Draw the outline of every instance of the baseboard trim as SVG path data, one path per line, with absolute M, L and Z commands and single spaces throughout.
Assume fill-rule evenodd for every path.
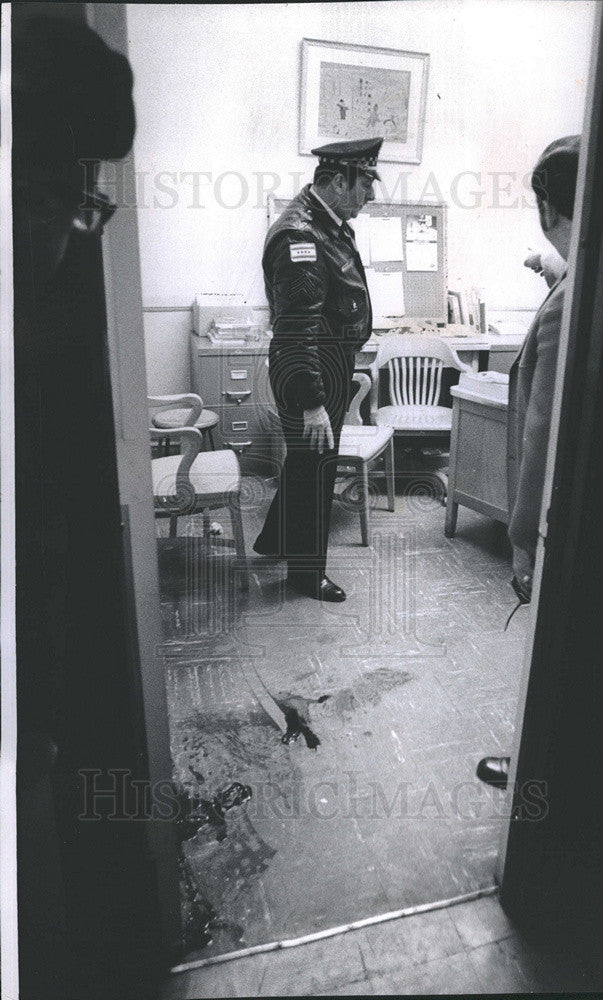
M 498 893 L 498 886 L 494 885 L 459 896 L 444 900 L 409 907 L 370 917 L 296 938 L 270 942 L 211 957 L 177 965 L 170 969 L 170 974 L 179 974 L 193 970 L 263 953 L 291 948 L 322 940 L 366 927 L 419 914 L 447 908 L 464 903 L 471 902 L 486 896 L 490 896 Z

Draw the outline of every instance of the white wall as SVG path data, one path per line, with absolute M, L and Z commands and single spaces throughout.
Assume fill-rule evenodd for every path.
M 264 199 L 257 194 L 257 173 L 275 171 L 281 179 L 276 194 L 289 198 L 299 184 L 290 174 L 302 173 L 301 183 L 310 178 L 315 160 L 297 154 L 301 40 L 305 37 L 428 52 L 431 57 L 423 158 L 421 165 L 384 164 L 381 170 L 386 194 L 394 192 L 399 173 L 406 175 L 406 190 L 397 187 L 397 198 L 441 195 L 449 204 L 449 275 L 451 288 L 462 282 L 481 286 L 492 309 L 535 308 L 543 293 L 542 280 L 521 266 L 527 247 L 545 248 L 536 213 L 522 198 L 521 180 L 546 144 L 558 136 L 581 131 L 594 4 L 591 0 L 400 0 L 396 2 L 229 5 L 128 5 L 128 26 L 138 120 L 135 150 L 137 171 L 148 171 L 139 215 L 144 305 L 188 306 L 197 290 L 241 291 L 254 306 L 264 302 L 260 262 L 266 223 Z M 152 392 L 183 390 L 187 361 L 182 315 L 163 312 L 147 314 L 149 384 Z M 492 172 L 513 172 L 509 193 L 500 193 L 495 208 Z M 191 181 L 180 177 L 185 171 L 212 172 L 212 183 L 202 180 L 195 208 Z M 164 170 L 177 176 L 158 178 L 172 193 L 159 189 L 157 175 Z M 481 180 L 470 176 L 454 181 L 462 171 L 475 171 Z M 243 200 L 239 208 L 224 208 L 218 200 L 230 204 Z M 231 173 L 216 189 L 216 178 Z

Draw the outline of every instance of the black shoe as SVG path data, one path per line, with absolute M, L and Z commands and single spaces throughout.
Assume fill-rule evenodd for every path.
M 346 598 L 346 593 L 326 576 L 325 576 L 317 583 L 304 577 L 298 577 L 291 575 L 287 577 L 287 586 L 294 590 L 307 596 L 316 599 L 329 602 L 343 602 Z
M 253 550 L 259 555 L 278 559 L 286 558 L 281 551 L 276 551 L 273 547 L 268 546 L 261 540 L 261 536 L 258 536 L 253 546 Z
M 493 787 L 503 790 L 507 789 L 510 761 L 510 757 L 485 757 L 479 761 L 476 772 L 476 776 L 482 781 Z

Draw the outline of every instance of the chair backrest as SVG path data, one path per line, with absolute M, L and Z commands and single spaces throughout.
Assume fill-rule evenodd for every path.
M 175 394 L 156 396 L 148 396 L 148 407 L 154 409 L 158 412 L 165 410 L 181 409 L 188 412 L 182 422 L 182 426 L 194 426 L 203 409 L 203 402 L 200 396 L 194 393 L 181 393 Z
M 361 404 L 371 390 L 372 383 L 370 378 L 367 374 L 358 372 L 353 375 L 353 380 L 359 387 L 354 397 L 344 418 L 344 425 L 362 426 L 363 422 L 360 412 L 360 408 Z
M 389 387 L 390 405 L 398 406 L 421 405 L 434 406 L 438 404 L 441 388 L 442 371 L 444 367 L 452 367 L 462 372 L 472 370 L 460 361 L 455 351 L 440 338 L 422 334 L 418 335 L 389 335 L 379 345 L 377 360 L 377 368 L 387 367 L 389 372 Z

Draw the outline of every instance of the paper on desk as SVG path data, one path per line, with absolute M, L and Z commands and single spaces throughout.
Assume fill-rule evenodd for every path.
M 404 315 L 404 294 L 402 273 L 398 271 L 389 272 L 377 271 L 372 268 L 366 268 L 367 281 L 372 307 L 375 327 L 379 325 L 378 320 L 387 319 L 393 317 L 399 317 Z M 388 321 L 385 325 L 391 325 Z
M 482 382 L 504 384 L 508 384 L 509 380 L 509 375 L 495 371 L 482 371 L 475 374 L 476 379 Z
M 372 263 L 385 262 L 399 262 L 404 260 L 404 255 L 402 235 L 402 225 L 400 217 L 391 217 L 369 216 L 370 232 L 370 251 Z
M 370 266 L 371 262 L 370 229 L 370 217 L 364 214 L 359 214 L 353 223 L 353 227 L 356 245 L 362 261 L 365 267 Z

